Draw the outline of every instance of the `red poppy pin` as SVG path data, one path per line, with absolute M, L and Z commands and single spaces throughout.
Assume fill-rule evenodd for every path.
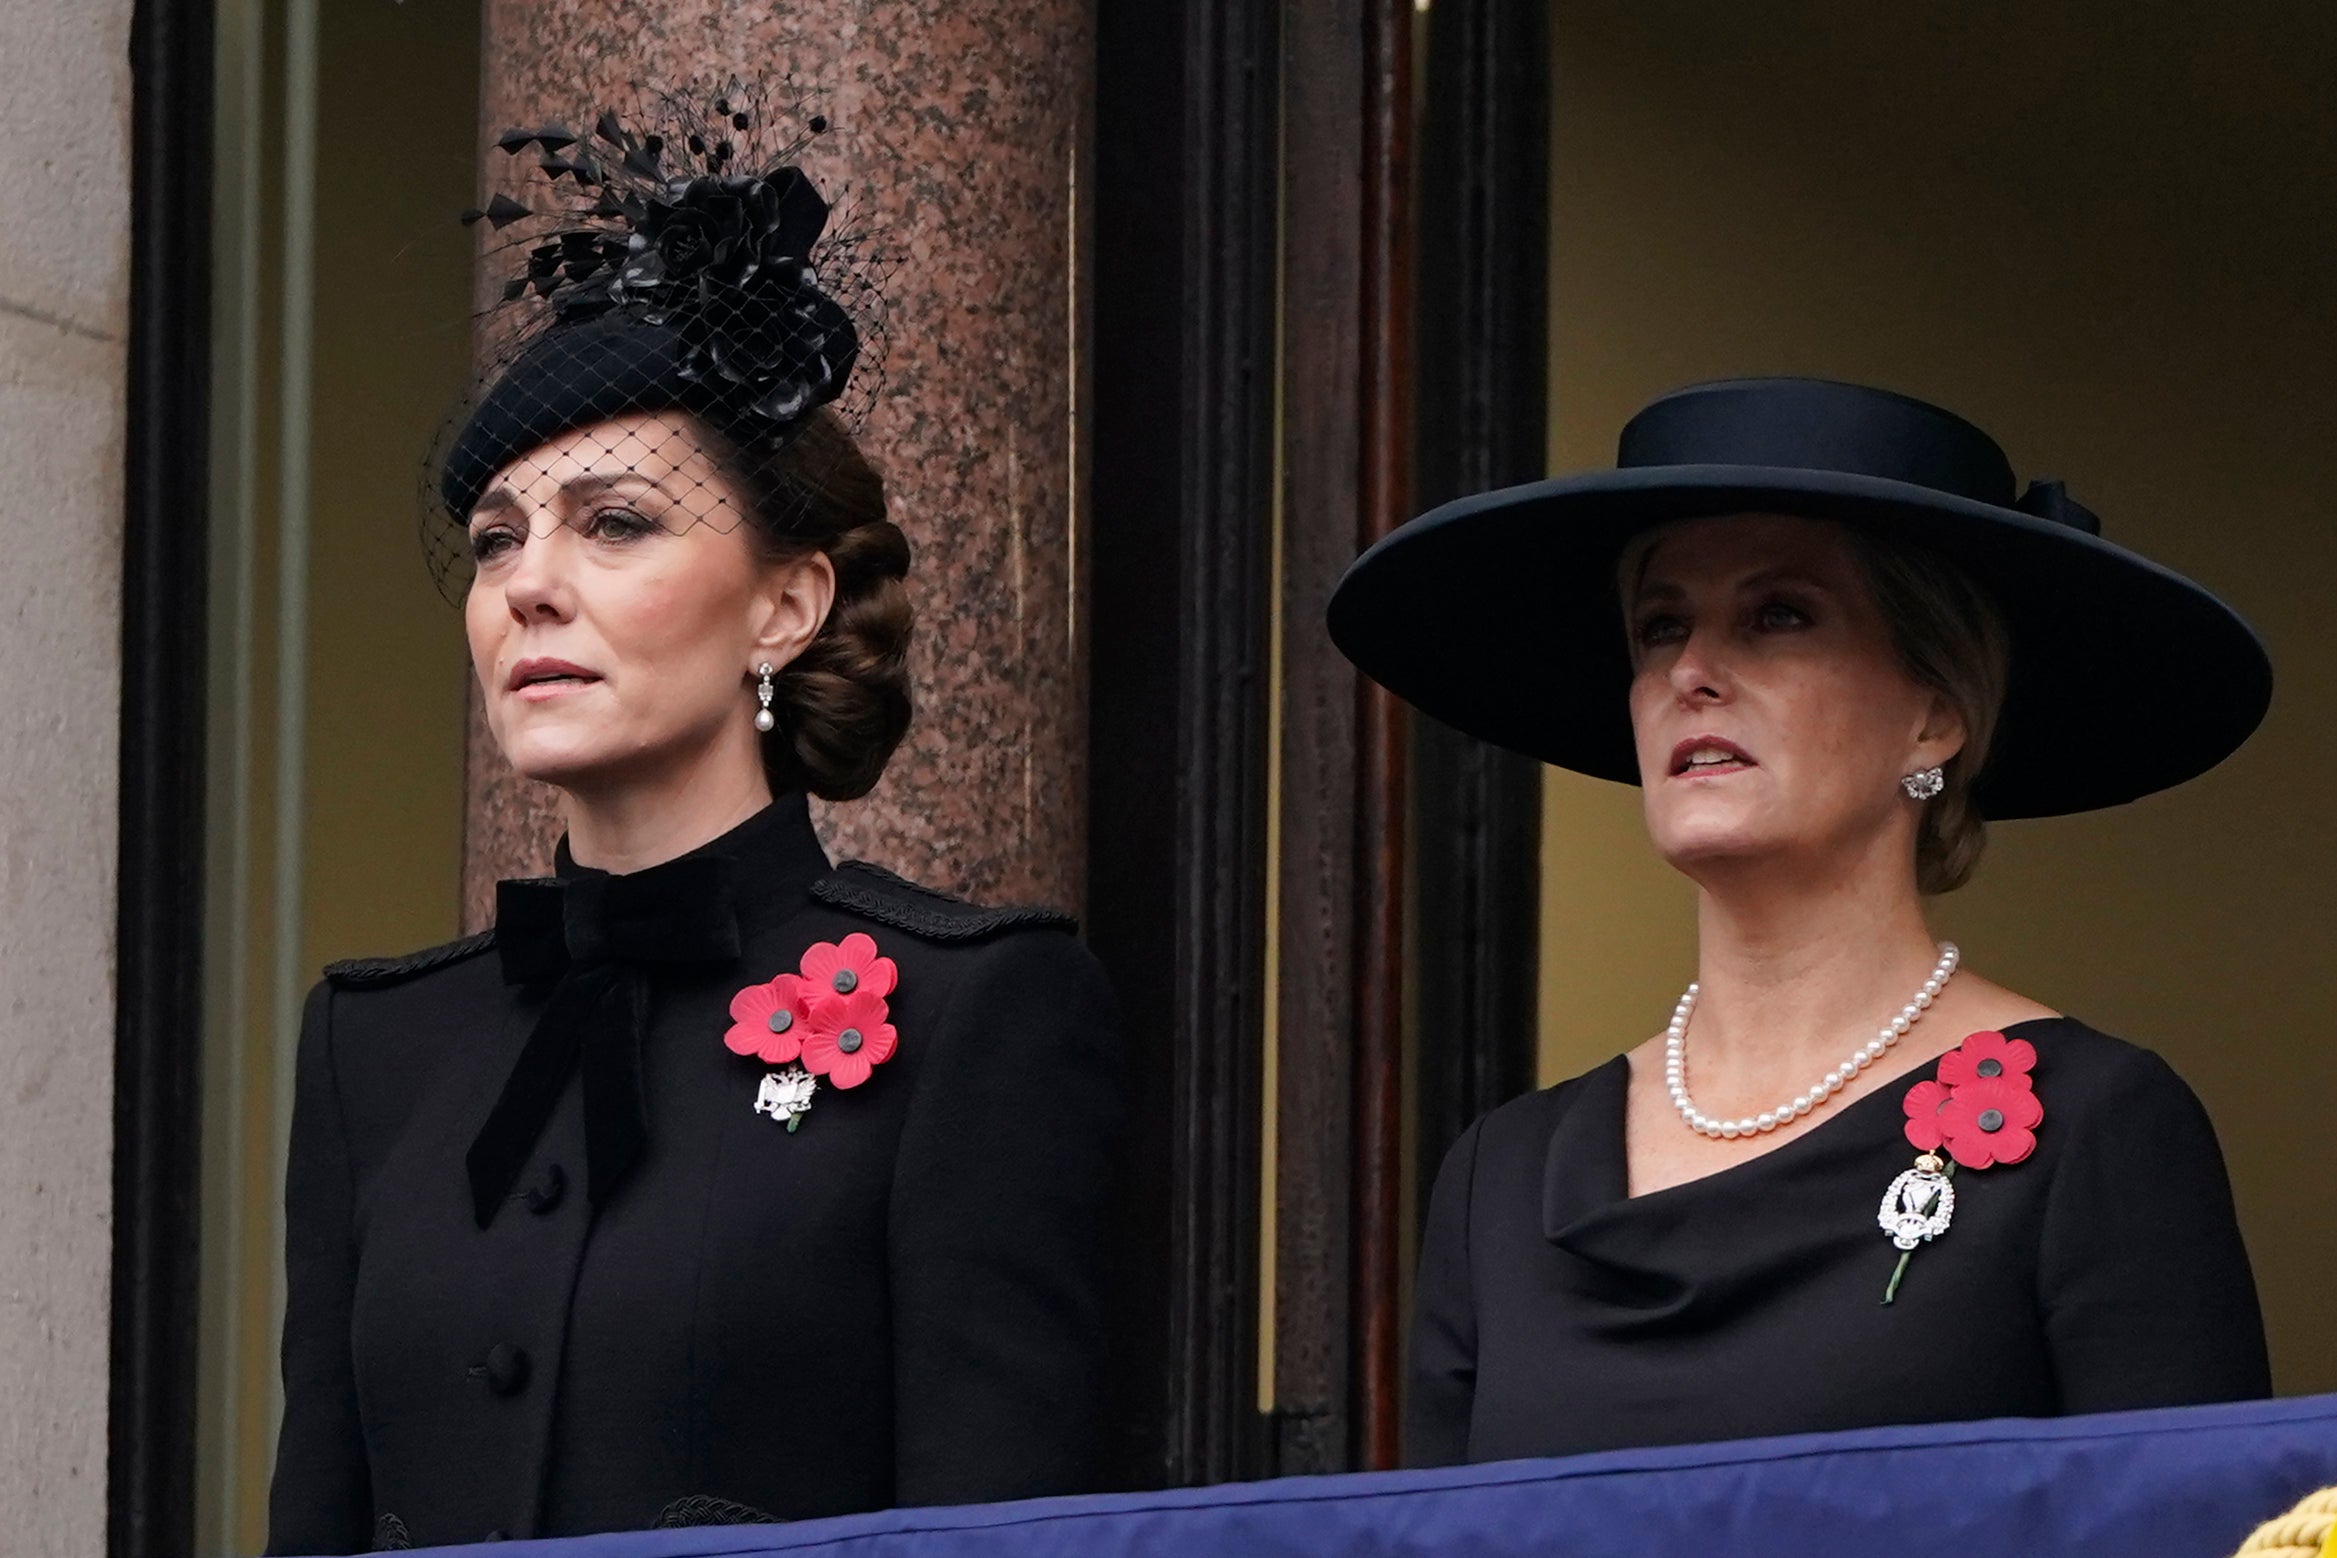
M 758 1089 L 753 1108 L 796 1131 L 823 1077 L 838 1090 L 859 1087 L 898 1049 L 898 1033 L 889 1020 L 888 998 L 897 989 L 898 967 L 867 934 L 855 932 L 834 943 L 818 943 L 805 952 L 798 971 L 737 991 L 729 1005 L 733 1022 L 724 1040 L 731 1052 L 785 1068 L 765 1075 Z
M 1913 1167 L 1901 1173 L 1884 1194 L 1877 1217 L 1882 1229 L 1902 1252 L 1882 1301 L 1892 1303 L 1915 1248 L 1947 1231 L 1955 1206 L 1954 1178 L 1959 1167 L 1975 1170 L 2022 1161 L 2033 1152 L 2044 1111 L 2034 1089 L 2032 1074 L 2037 1058 L 2033 1045 L 1995 1031 L 1980 1031 L 1940 1058 L 1936 1078 L 1913 1083 L 1903 1100 L 1904 1134 L 1919 1153 Z

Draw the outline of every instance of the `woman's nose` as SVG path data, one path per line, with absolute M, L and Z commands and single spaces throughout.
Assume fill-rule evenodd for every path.
M 506 600 L 515 617 L 523 619 L 566 616 L 571 593 L 565 527 L 553 524 L 533 528 L 518 545 L 505 581 Z
M 1699 627 L 1687 637 L 1670 668 L 1669 677 L 1676 696 L 1687 702 L 1710 703 L 1725 701 L 1728 683 L 1724 646 L 1708 628 Z

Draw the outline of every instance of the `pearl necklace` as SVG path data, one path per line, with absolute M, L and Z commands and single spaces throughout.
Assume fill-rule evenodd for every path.
M 1700 992 L 1699 984 L 1689 984 L 1669 1023 L 1666 1040 L 1666 1077 L 1671 1101 L 1688 1127 L 1712 1139 L 1731 1139 L 1765 1133 L 1822 1107 L 1835 1093 L 1897 1043 L 1935 1001 L 1957 968 L 1961 953 L 1953 943 L 1942 942 L 1938 964 L 1915 998 L 1868 1042 L 1811 1089 L 1774 1110 L 1728 1122 L 1705 1115 L 1694 1106 L 1685 1082 L 1685 1034 Z

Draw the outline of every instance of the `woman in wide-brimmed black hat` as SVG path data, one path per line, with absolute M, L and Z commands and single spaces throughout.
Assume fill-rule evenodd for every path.
M 1448 725 L 1573 770 L 1641 785 L 1651 841 L 1699 890 L 1699 967 L 1663 1033 L 1585 1075 L 1494 1110 L 1463 1135 L 1438 1176 L 1420 1265 L 1407 1453 L 1424 1464 L 1928 1420 L 2057 1414 L 2247 1397 L 2270 1389 L 2261 1320 L 2214 1130 L 2191 1092 L 2158 1057 L 1971 973 L 1927 929 L 1925 900 L 1970 878 L 1989 818 L 2049 816 L 2120 804 L 2200 775 L 2238 747 L 2264 715 L 2272 680 L 2263 647 L 2239 616 L 2194 583 L 2102 539 L 2094 516 L 2049 482 L 2017 495 L 2005 454 L 1977 428 L 1935 407 L 1878 389 L 1771 378 L 1697 386 L 1656 400 L 1624 429 L 1618 468 L 1465 499 L 1413 521 L 1358 559 L 1331 602 L 1332 637 L 1366 673 Z

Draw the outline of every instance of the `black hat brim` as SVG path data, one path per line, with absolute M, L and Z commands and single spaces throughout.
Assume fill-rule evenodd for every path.
M 1989 764 L 1975 792 L 1982 814 L 1995 820 L 2060 815 L 2118 805 L 2187 781 L 2218 764 L 2252 734 L 2269 706 L 2273 673 L 2263 644 L 2238 613 L 2184 576 L 2070 525 L 1888 479 L 1816 470 L 1727 465 L 1634 467 L 1560 478 L 1456 501 L 1410 521 L 1351 564 L 1328 605 L 1331 640 L 1367 675 L 1424 712 L 1466 733 L 1567 769 L 1628 784 L 1640 781 L 1626 697 L 1631 671 L 1617 568 L 1632 536 L 1670 521 L 1737 514 L 1778 514 L 1830 520 L 1928 547 L 1964 567 L 2004 610 L 2012 642 L 2011 676 Z
M 554 326 L 527 346 L 490 384 L 442 454 L 438 479 L 439 498 L 448 516 L 467 517 L 497 473 L 522 456 L 570 432 L 627 414 L 681 410 L 705 413 L 711 398 L 683 372 L 687 349 L 675 328 L 613 313 L 584 323 Z

